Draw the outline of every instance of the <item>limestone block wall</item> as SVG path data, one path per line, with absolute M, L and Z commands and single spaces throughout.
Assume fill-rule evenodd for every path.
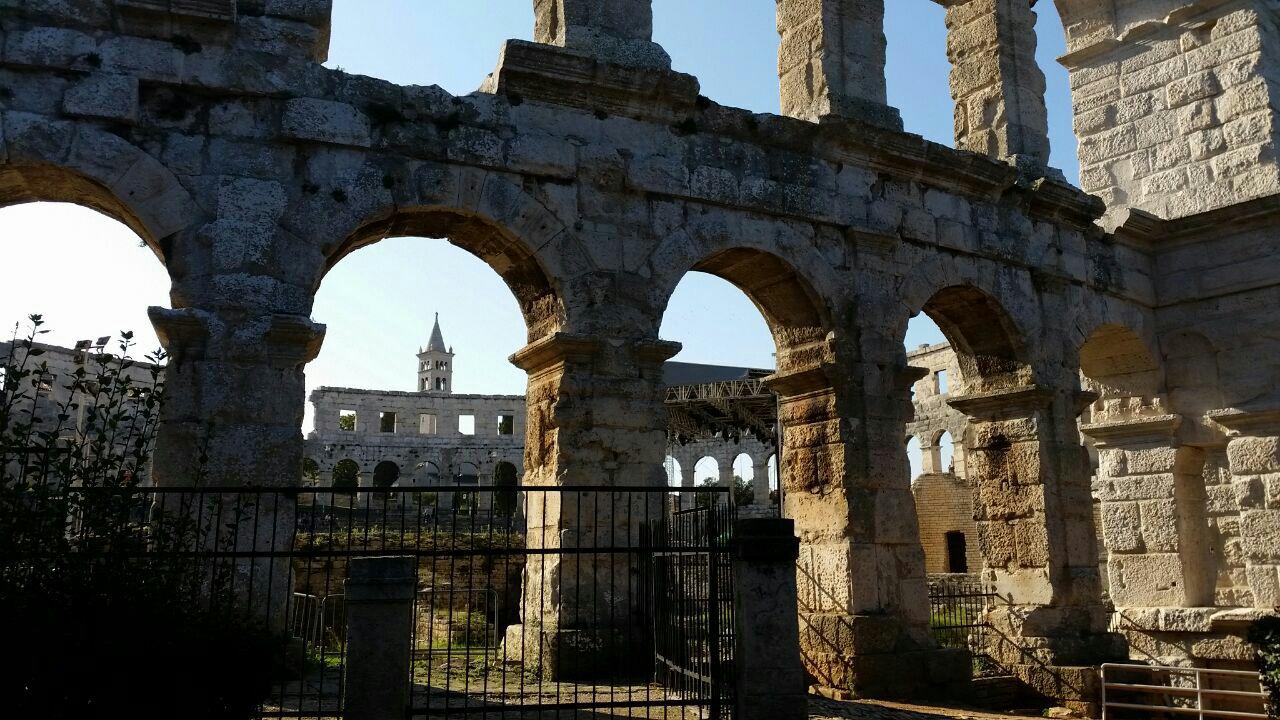
M 960 572 L 976 573 L 982 569 L 984 562 L 979 540 L 977 524 L 974 520 L 974 489 L 964 478 L 951 474 L 924 474 L 915 479 L 912 486 L 919 520 L 919 532 L 925 560 L 925 571 L 930 574 Z M 964 555 L 966 567 L 962 569 L 951 565 L 947 533 L 959 533 L 964 542 Z
M 1061 61 L 1069 68 L 1083 189 L 1104 198 L 1112 215 L 1133 207 L 1166 219 L 1181 217 L 1280 192 L 1275 111 L 1280 93 L 1280 77 L 1273 71 L 1280 59 L 1280 21 L 1272 0 L 1139 1 L 1113 4 L 1058 0 L 1067 27 L 1069 52 Z
M 515 466 L 518 480 L 523 474 L 523 452 L 526 429 L 524 396 L 464 395 L 382 391 L 321 387 L 312 392 L 316 427 L 306 440 L 306 456 L 318 462 L 323 483 L 331 477 L 334 466 L 347 458 L 358 463 L 362 485 L 370 484 L 375 466 L 386 460 L 398 464 L 402 485 L 451 484 L 466 464 L 475 467 L 481 485 L 492 484 L 497 463 L 507 462 Z M 342 411 L 355 411 L 356 429 L 347 432 L 338 425 Z M 459 416 L 473 415 L 475 434 L 467 435 L 459 432 Z M 382 432 L 379 418 L 383 412 L 395 412 L 394 432 Z M 437 431 L 428 435 L 421 432 L 420 415 L 434 416 Z M 511 433 L 499 434 L 498 415 L 512 416 Z
M 1217 437 L 1245 447 L 1277 433 L 1211 413 L 1220 409 L 1252 418 L 1277 403 L 1268 394 L 1275 336 L 1265 313 L 1277 303 L 1274 233 L 1236 239 L 1235 270 L 1176 281 L 1159 264 L 1200 241 L 1204 257 L 1179 260 L 1184 268 L 1219 262 L 1218 238 L 1243 223 L 1240 204 L 1200 227 L 1157 226 L 1145 241 L 1097 227 L 1103 204 L 1056 178 L 901 132 L 874 112 L 783 118 L 727 107 L 701 96 L 696 78 L 666 69 L 643 24 L 618 25 L 626 9 L 648 9 L 642 0 L 539 2 L 542 43 L 508 41 L 481 92 L 455 97 L 433 86 L 403 87 L 322 67 L 329 3 L 251 3 L 255 11 L 192 20 L 173 4 L 79 0 L 73 3 L 0 3 L 0 204 L 37 200 L 80 202 L 127 222 L 170 271 L 172 307 L 151 314 L 172 356 L 165 429 L 157 443 L 155 474 L 159 482 L 187 482 L 201 456 L 210 459 L 209 484 L 293 482 L 303 457 L 304 367 L 318 353 L 324 328 L 310 319 L 315 293 L 327 271 L 360 247 L 392 235 L 444 237 L 483 259 L 511 288 L 527 323 L 529 344 L 512 358 L 529 376 L 523 468 L 526 482 L 662 486 L 666 431 L 660 365 L 679 349 L 659 336 L 671 292 L 690 270 L 711 272 L 743 289 L 760 306 L 777 344 L 785 507 L 802 542 L 798 579 L 804 662 L 818 683 L 866 694 L 913 695 L 968 676 L 968 661 L 936 648 L 930 636 L 923 554 L 903 450 L 911 377 L 901 345 L 910 316 L 937 309 L 962 362 L 968 472 L 980 490 L 988 561 L 1017 608 L 1002 629 L 1048 665 L 1085 665 L 1116 656 L 1100 601 L 1085 467 L 1078 439 L 1080 348 L 1101 325 L 1122 325 L 1160 349 L 1172 377 L 1195 378 L 1213 360 L 1221 386 L 1186 381 L 1170 396 L 1202 407 L 1191 426 L 1236 423 Z M 569 602 L 593 575 L 556 565 L 525 586 L 548 610 L 521 617 L 550 647 L 573 625 L 590 627 L 592 641 L 627 637 L 633 593 L 602 609 Z M 1240 534 L 1250 585 L 1261 589 L 1274 565 L 1264 533 L 1274 515 L 1265 502 L 1242 516 Z M 876 21 L 875 2 L 821 0 L 807 16 L 825 39 Z M 1265 152 L 1247 169 L 1226 162 L 1234 146 L 1208 163 L 1239 199 L 1266 185 L 1234 180 L 1272 172 Z M 550 540 L 586 535 L 570 515 L 551 511 L 528 520 Z M 818 106 L 884 106 L 845 84 L 827 84 Z M 1164 62 L 1133 70 L 1116 60 L 1116 123 L 1124 88 L 1163 71 Z M 849 78 L 864 60 L 825 43 L 807 48 Z M 1264 476 L 1226 446 L 1233 487 Z M 1233 75 L 1223 70 L 1213 109 L 1238 95 Z M 1061 2 L 1086 9 L 1134 7 L 1136 3 Z M 1260 31 L 1262 78 L 1271 73 L 1266 34 Z M 1088 692 L 1055 694 L 1087 710 Z M 1231 40 L 1227 15 L 1208 31 Z

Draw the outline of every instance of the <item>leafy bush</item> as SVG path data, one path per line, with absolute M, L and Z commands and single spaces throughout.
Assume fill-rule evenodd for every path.
M 1262 682 L 1270 697 L 1269 706 L 1269 713 L 1272 718 L 1280 717 L 1280 616 L 1272 615 L 1258 620 L 1248 629 L 1247 640 L 1256 646 L 1256 655 Z
M 119 356 L 88 350 L 66 378 L 55 378 L 36 339 L 45 332 L 40 316 L 31 316 L 31 332 L 0 351 L 0 614 L 4 638 L 11 651 L 8 670 L 0 676 L 0 694 L 13 717 L 251 718 L 284 669 L 285 638 L 270 631 L 233 585 L 237 570 L 231 563 L 176 553 L 205 548 L 222 533 L 235 532 L 184 508 L 153 506 L 154 494 L 142 490 L 163 398 L 162 353 L 149 356 L 150 367 L 136 366 L 129 356 L 132 335 L 124 334 Z M 53 383 L 65 381 L 66 398 L 58 401 Z

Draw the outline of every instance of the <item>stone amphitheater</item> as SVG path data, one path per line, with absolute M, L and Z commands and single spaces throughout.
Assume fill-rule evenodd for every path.
M 1012 601 L 991 619 L 1011 648 L 1004 659 L 1029 684 L 1070 707 L 1092 708 L 1098 661 L 1130 657 L 1231 668 L 1250 661 L 1242 625 L 1280 603 L 1280 240 L 1280 113 L 1280 17 L 1276 0 L 1056 0 L 1065 28 L 1082 188 L 1049 167 L 1043 75 L 1035 62 L 1034 13 L 1028 0 L 945 0 L 956 145 L 950 148 L 907 133 L 885 98 L 883 0 L 778 0 L 780 117 L 718 105 L 652 41 L 650 0 L 536 0 L 534 39 L 495 46 L 496 67 L 477 92 L 460 96 L 326 69 L 330 0 L 0 0 L 0 204 L 45 200 L 87 204 L 130 225 L 169 269 L 172 306 L 150 312 L 173 363 L 153 474 L 158 483 L 182 483 L 202 456 L 211 482 L 281 484 L 294 480 L 303 454 L 304 373 L 325 333 L 309 316 L 320 280 L 349 253 L 391 235 L 444 237 L 482 259 L 507 282 L 525 317 L 529 343 L 511 359 L 528 374 L 523 483 L 661 485 L 667 432 L 660 368 L 680 347 L 657 333 L 670 294 L 688 271 L 712 273 L 739 287 L 760 307 L 776 342 L 777 369 L 767 382 L 781 402 L 783 511 L 799 532 L 800 649 L 812 683 L 874 696 L 926 692 L 967 675 L 968 664 L 931 641 L 923 549 L 902 444 L 911 415 L 910 388 L 923 376 L 902 350 L 907 320 L 922 311 L 938 322 L 956 353 L 947 405 L 960 414 L 983 577 Z M 1080 432 L 1096 447 L 1101 529 L 1093 523 L 1090 462 Z M 1094 540 L 1101 533 L 1108 555 L 1105 595 Z M 564 532 L 574 519 L 549 512 L 536 520 Z M 538 622 L 558 633 L 554 597 Z

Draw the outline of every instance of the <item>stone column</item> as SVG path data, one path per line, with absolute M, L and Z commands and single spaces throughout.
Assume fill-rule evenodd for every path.
M 162 419 L 153 456 L 152 476 L 156 485 L 181 487 L 298 486 L 303 454 L 302 420 L 305 400 L 303 366 L 318 354 L 325 327 L 295 315 L 265 315 L 247 321 L 197 309 L 168 309 L 152 307 L 148 313 L 168 354 Z M 236 522 L 235 551 L 281 551 L 293 546 L 295 501 L 266 494 L 258 498 L 251 517 L 236 513 L 225 521 Z M 235 560 L 236 586 L 249 594 L 243 599 L 276 627 L 283 627 L 291 584 L 290 568 L 267 557 Z M 225 533 L 218 549 L 227 550 Z M 227 513 L 233 514 L 234 503 L 227 503 Z
M 622 65 L 669 69 L 671 62 L 667 53 L 658 45 L 652 42 L 652 11 L 651 0 L 534 0 L 535 23 L 534 42 L 559 46 Z
M 512 357 L 512 362 L 529 373 L 527 441 L 525 448 L 526 485 L 551 487 L 553 492 L 525 491 L 529 548 L 639 547 L 643 524 L 659 519 L 666 493 L 609 493 L 574 491 L 574 486 L 599 485 L 666 487 L 663 464 L 666 436 L 666 416 L 661 378 L 662 363 L 679 351 L 680 344 L 646 339 L 593 337 L 556 333 L 531 344 Z M 640 571 L 626 552 L 595 555 L 532 554 L 524 569 L 521 604 L 522 624 L 508 628 L 504 650 L 508 659 L 521 659 L 527 669 L 558 680 L 584 680 L 624 670 L 640 670 L 649 666 L 649 637 L 641 617 Z M 620 669 L 619 662 L 635 664 Z
M 1094 538 L 1088 468 L 1084 465 L 1075 418 L 1082 406 L 1076 390 L 1026 386 L 953 397 L 948 403 L 971 418 L 966 433 L 967 473 L 976 490 L 975 513 L 984 560 L 984 575 L 1006 602 L 989 613 L 996 640 L 989 649 L 994 658 L 1042 695 L 1080 712 L 1094 713 L 1098 690 L 1096 670 L 1086 666 L 1124 656 L 1122 640 L 1106 631 L 1109 613 L 1102 601 Z
M 318 354 L 325 327 L 296 315 L 267 315 L 248 322 L 227 320 L 215 313 L 190 308 L 181 310 L 152 307 L 148 314 L 170 356 L 166 370 L 163 421 L 154 456 L 154 476 L 158 485 L 253 486 L 284 486 L 297 485 L 303 453 L 302 421 L 305 403 L 303 366 Z
M 887 104 L 885 69 L 886 40 L 883 30 L 884 9 L 883 0 L 777 0 L 777 28 L 781 39 L 778 64 L 782 114 L 812 122 L 831 116 L 857 119 L 891 129 L 902 130 L 902 121 L 899 112 Z
M 1035 13 L 1027 0 L 938 0 L 946 5 L 947 53 L 952 66 L 951 92 L 955 105 L 955 134 L 957 147 L 1034 168 L 1047 167 L 1050 152 L 1046 107 L 1044 102 L 1045 78 L 1036 61 Z
M 1095 441 L 1099 456 L 1097 485 L 1101 503 L 1102 527 L 1098 529 L 1106 546 L 1110 597 L 1118 609 L 1134 607 L 1189 607 L 1213 605 L 1213 571 L 1205 512 L 1205 495 L 1203 477 L 1203 450 L 1179 445 L 1176 434 L 1181 420 L 1177 415 L 1159 415 L 1082 426 L 1081 431 Z
M 1229 431 L 1227 455 L 1240 514 L 1240 541 L 1244 556 L 1246 578 L 1253 597 L 1253 607 L 1261 609 L 1271 609 L 1280 606 L 1280 523 L 1280 409 L 1222 410 L 1211 414 L 1212 419 Z
M 346 655 L 344 678 L 344 717 L 354 720 L 400 720 L 405 717 L 409 706 L 413 626 L 413 603 L 417 580 L 414 556 L 352 558 L 345 585 Z
M 717 458 L 719 478 L 718 483 L 721 487 L 728 487 L 732 488 L 734 485 L 734 476 L 733 462 L 734 458 L 725 459 Z
M 734 664 L 736 687 L 734 717 L 738 720 L 802 720 L 807 717 L 807 695 L 805 674 L 800 655 L 798 629 L 796 621 L 797 593 L 795 568 L 799 543 L 792 520 L 777 518 L 740 519 L 734 526 L 733 550 L 735 647 Z
M 760 507 L 770 507 L 768 470 L 769 466 L 768 458 L 754 458 L 752 486 L 753 504 Z
M 969 680 L 969 653 L 937 649 L 928 630 L 928 595 L 913 498 L 910 492 L 902 443 L 907 385 L 897 385 L 895 377 L 884 378 L 878 363 L 847 367 L 832 365 L 775 373 L 767 383 L 779 395 L 783 439 L 781 481 L 785 488 L 783 515 L 794 519 L 802 541 L 797 569 L 802 659 L 817 686 L 873 697 L 919 697 Z M 853 378 L 862 378 L 878 389 L 882 381 L 891 390 L 862 392 Z

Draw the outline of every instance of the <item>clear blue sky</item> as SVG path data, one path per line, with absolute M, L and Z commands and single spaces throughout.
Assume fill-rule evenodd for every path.
M 416 348 L 426 342 L 433 313 L 440 312 L 445 339 L 458 352 L 455 386 L 458 392 L 523 393 L 525 376 L 505 361 L 524 341 L 524 329 L 514 300 L 496 275 L 480 261 L 442 240 L 395 239 L 361 250 L 341 262 L 324 281 L 313 315 L 330 328 L 321 357 L 308 368 L 308 384 L 412 390 Z M 0 237 L 29 239 L 4 245 L 0 264 L 14 268 L 0 287 L 0 321 L 8 325 L 27 312 L 44 311 L 55 330 L 47 339 L 68 343 L 125 328 L 135 329 L 147 348 L 156 343 L 144 316 L 146 304 L 167 305 L 167 278 L 156 260 L 126 228 L 87 211 L 63 206 L 36 205 L 0 210 Z M 532 37 L 532 0 L 336 0 L 329 66 L 405 84 L 437 84 L 456 94 L 471 93 L 494 66 L 503 39 Z M 704 94 L 718 103 L 777 113 L 775 3 L 771 0 L 655 0 L 655 37 L 672 56 L 675 69 L 697 75 Z M 944 144 L 952 144 L 952 117 L 942 9 L 930 0 L 887 0 L 889 102 L 901 110 L 907 129 Z M 695 273 L 678 288 L 664 321 L 662 336 L 685 344 L 679 360 L 771 367 L 772 341 L 757 311 L 738 290 L 717 279 Z M 1074 180 L 1077 175 L 1065 71 L 1052 60 L 1064 51 L 1062 31 L 1052 1 L 1038 2 L 1041 65 L 1048 77 L 1053 163 Z M 908 334 L 907 346 L 941 339 L 928 323 L 916 323 Z

